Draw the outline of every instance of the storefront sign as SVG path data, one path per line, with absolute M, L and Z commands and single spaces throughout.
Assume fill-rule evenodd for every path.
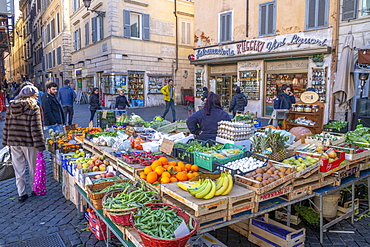
M 326 29 L 304 32 L 281 35 L 273 37 L 268 37 L 257 39 L 245 40 L 220 46 L 220 45 L 204 48 L 196 48 L 195 53 L 194 60 L 218 58 L 228 56 L 248 55 L 275 52 L 294 51 L 301 50 L 322 48 L 327 46 L 331 46 L 332 43 L 331 38 L 331 27 Z
M 222 74 L 233 73 L 237 73 L 237 66 L 235 65 L 231 65 L 229 66 L 215 66 L 211 67 L 210 71 L 212 75 L 213 74 Z
M 304 59 L 300 60 L 291 60 L 281 61 L 267 62 L 266 65 L 266 69 L 267 71 L 276 70 L 285 70 L 302 69 L 306 69 L 307 71 L 309 61 L 307 59 Z
M 263 61 L 243 61 L 238 63 L 239 71 L 243 71 L 256 70 L 261 70 L 261 66 Z

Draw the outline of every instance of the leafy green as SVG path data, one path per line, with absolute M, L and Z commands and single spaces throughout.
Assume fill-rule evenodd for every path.
M 346 121 L 335 120 L 335 121 L 330 122 L 324 127 L 327 128 L 336 129 L 336 130 L 340 131 L 341 129 L 346 127 L 347 123 Z

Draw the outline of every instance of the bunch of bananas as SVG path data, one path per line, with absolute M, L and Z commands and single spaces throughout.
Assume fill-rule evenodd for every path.
M 216 181 L 216 182 L 208 178 L 204 179 L 201 179 L 196 182 L 187 182 L 189 183 L 182 182 L 178 182 L 177 185 L 184 190 L 189 192 L 189 193 L 197 198 L 210 199 L 214 197 L 214 196 L 225 195 L 229 194 L 233 187 L 233 183 L 232 176 L 227 172 L 222 172 L 220 177 Z

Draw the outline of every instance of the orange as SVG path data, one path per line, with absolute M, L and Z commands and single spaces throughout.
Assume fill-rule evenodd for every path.
M 176 182 L 178 182 L 178 179 L 175 177 L 171 177 L 170 180 L 171 183 Z
M 169 165 L 163 165 L 163 166 L 167 171 L 169 166 Z
M 151 173 L 147 174 L 147 182 L 151 183 L 151 184 L 156 182 L 158 180 L 158 176 L 156 172 L 149 172 Z
M 171 166 L 176 166 L 177 162 L 176 164 L 176 161 L 172 161 L 168 162 L 168 165 Z
M 162 178 L 165 177 L 166 177 L 170 178 L 171 176 L 170 172 L 165 171 L 165 172 L 162 173 Z
M 197 172 L 199 169 L 200 168 L 196 165 L 192 165 L 191 168 L 191 169 L 193 172 Z
M 185 169 L 185 166 L 183 162 L 182 163 L 181 161 L 177 163 L 177 165 L 181 170 L 182 171 L 186 170 Z
M 160 176 L 162 175 L 162 173 L 166 170 L 161 166 L 157 166 L 159 167 L 156 167 L 154 171 Z
M 144 169 L 144 174 L 148 175 L 149 173 L 153 171 L 152 167 L 150 166 L 146 166 Z
M 187 173 L 187 177 L 189 180 L 193 178 L 194 176 L 194 174 L 192 173 Z
M 144 179 L 145 180 L 146 180 L 146 176 L 147 177 L 145 173 L 146 172 L 140 172 L 140 178 Z
M 162 177 L 160 180 L 161 185 L 162 184 L 169 183 L 170 182 L 170 178 L 166 177 Z
M 162 167 L 163 166 L 168 164 L 168 161 L 166 157 L 161 157 L 157 160 L 159 161 L 162 163 Z
M 187 173 L 183 172 L 179 172 L 176 174 L 176 178 L 180 181 L 187 181 L 188 180 Z
M 198 172 L 194 172 L 192 173 L 194 177 L 199 175 L 199 173 Z
M 176 166 L 174 167 L 175 171 L 181 172 L 183 170 L 178 166 Z
M 157 161 L 153 161 L 151 165 L 153 171 L 154 169 L 155 171 L 155 168 L 162 165 L 160 161 L 156 160 Z
M 167 171 L 170 171 L 168 172 L 172 173 L 176 171 L 175 166 L 168 166 Z
M 188 172 L 192 170 L 191 169 L 192 165 L 190 164 L 186 164 L 185 167 Z

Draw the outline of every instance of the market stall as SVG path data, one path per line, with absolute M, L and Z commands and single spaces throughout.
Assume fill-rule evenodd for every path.
M 158 117 L 149 122 L 143 121 L 139 116 L 135 115 L 127 118 L 127 123 L 113 124 L 106 130 L 96 127 L 67 129 L 65 134 L 51 133 L 52 137 L 47 140 L 48 148 L 53 153 L 54 167 L 54 178 L 61 181 L 65 197 L 74 202 L 81 213 L 87 204 L 107 227 L 96 227 L 95 222 L 89 224 L 96 237 L 103 239 L 110 237 L 111 232 L 126 246 L 148 246 L 144 243 L 149 240 L 158 242 L 158 246 L 168 246 L 171 241 L 186 243 L 191 247 L 196 238 L 190 238 L 195 233 L 199 236 L 213 230 L 229 226 L 247 237 L 250 241 L 259 245 L 270 241 L 283 244 L 305 244 L 305 229 L 295 230 L 289 225 L 299 218 L 318 227 L 322 238 L 325 230 L 346 217 L 355 215 L 355 184 L 365 180 L 366 184 L 370 184 L 369 137 L 370 129 L 359 126 L 356 130 L 341 134 L 329 132 L 304 136 L 297 142 L 293 142 L 291 134 L 285 131 L 266 129 L 253 133 L 253 116 L 238 117 L 229 123 L 219 123 L 218 139 L 225 143 L 213 141 L 202 142 L 185 133 L 184 122 L 171 123 Z M 352 193 L 351 198 L 346 200 L 340 216 L 334 210 L 334 215 L 329 215 L 326 210 L 327 204 L 324 197 L 349 186 Z M 173 221 L 179 222 L 179 228 L 184 219 L 183 234 L 170 236 L 177 228 L 173 229 L 168 228 L 168 224 Z M 316 221 L 310 221 L 298 210 L 302 207 L 312 208 Z M 273 229 L 284 229 L 285 235 L 276 238 Z M 343 129 L 341 124 L 331 123 L 326 129 Z M 277 211 L 275 220 L 264 215 L 273 211 Z M 169 215 L 168 222 L 154 219 L 161 216 Z M 153 230 L 143 226 L 146 221 L 153 222 Z M 287 226 L 276 221 L 284 218 L 287 222 Z M 158 202 L 163 204 L 149 206 Z M 292 210 L 299 214 L 292 214 Z

